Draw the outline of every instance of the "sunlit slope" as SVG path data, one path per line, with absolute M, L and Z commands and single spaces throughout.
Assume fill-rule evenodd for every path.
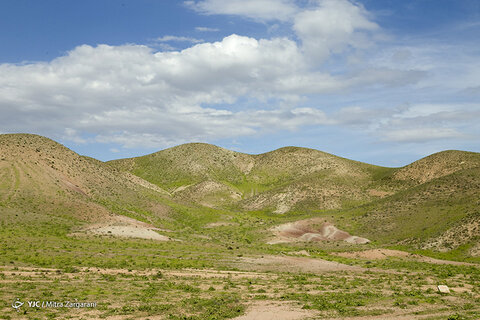
M 208 206 L 216 206 L 237 201 L 241 196 L 236 186 L 242 183 L 245 175 L 253 164 L 254 160 L 250 155 L 235 152 L 211 145 L 199 143 L 181 145 L 145 156 L 136 158 L 117 160 L 108 163 L 115 168 L 132 173 L 168 191 L 178 200 Z
M 400 244 L 412 245 L 419 248 L 430 248 L 444 251 L 464 246 L 464 250 L 472 250 L 476 252 L 480 238 L 480 163 L 477 163 L 477 167 L 462 169 L 446 175 L 432 171 L 431 176 L 435 175 L 439 177 L 417 185 L 380 200 L 371 203 L 345 212 L 347 214 L 353 214 L 352 223 L 360 234 L 381 243 Z M 414 179 L 424 179 L 425 175 L 421 171 L 420 176 L 414 176 Z M 464 153 L 467 157 L 464 161 L 475 156 L 469 153 Z M 445 172 L 442 166 L 436 166 L 442 168 L 440 172 Z
M 393 175 L 394 179 L 405 181 L 412 181 L 416 183 L 422 183 L 465 169 L 479 167 L 480 165 L 480 153 L 469 152 L 454 150 L 449 150 L 436 153 L 421 159 L 397 170 Z
M 251 211 L 266 210 L 281 213 L 295 210 L 340 208 L 344 205 L 368 201 L 384 194 L 384 188 L 391 189 L 390 186 L 375 183 L 379 172 L 389 172 L 393 170 L 357 162 L 312 149 L 292 147 L 283 148 L 260 155 L 252 155 L 235 152 L 207 144 L 194 143 L 179 146 L 141 157 L 111 161 L 113 167 L 130 172 L 172 193 L 176 199 L 198 203 L 206 206 L 234 208 Z M 372 191 L 372 187 L 382 189 Z
M 255 156 L 257 162 L 246 179 L 252 186 L 250 189 L 244 188 L 246 194 L 250 193 L 250 197 L 245 197 L 239 204 L 243 209 L 252 210 L 268 210 L 278 213 L 284 213 L 290 211 L 304 211 L 328 209 L 335 209 L 368 201 L 382 195 L 387 190 L 384 185 L 375 185 L 376 173 L 384 171 L 389 171 L 393 169 L 379 167 L 335 156 L 327 153 L 312 149 L 293 147 L 288 147 Z
M 58 216 L 77 221 L 97 222 L 112 214 L 124 214 L 145 220 L 142 208 L 150 207 L 148 197 L 168 197 L 159 190 L 151 190 L 156 187 L 149 188 L 146 181 L 142 187 L 139 178 L 130 176 L 115 169 L 97 160 L 79 155 L 65 147 L 49 139 L 37 135 L 21 134 L 0 135 L 0 207 L 28 214 L 37 214 L 53 216 Z

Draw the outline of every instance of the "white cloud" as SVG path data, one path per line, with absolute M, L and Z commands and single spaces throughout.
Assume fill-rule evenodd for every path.
M 478 133 L 474 133 L 477 125 L 477 120 L 480 116 L 480 110 L 476 104 L 418 104 L 390 109 L 393 112 L 374 115 L 371 119 L 371 123 L 377 123 L 370 130 L 371 134 L 379 136 L 381 140 L 393 142 L 414 142 L 421 143 L 435 140 L 458 139 L 468 139 L 479 138 Z
M 21 65 L 0 64 L 0 128 L 6 132 L 34 132 L 81 143 L 90 142 L 117 143 L 124 147 L 147 147 L 158 148 L 191 141 L 213 141 L 220 138 L 235 138 L 285 130 L 297 130 L 305 126 L 342 126 L 367 132 L 377 140 L 404 142 L 465 137 L 476 128 L 473 119 L 479 119 L 478 105 L 417 104 L 392 108 L 391 100 L 383 99 L 383 105 L 370 106 L 356 101 L 340 104 L 329 111 L 329 98 L 369 88 L 371 96 L 384 93 L 380 89 L 392 89 L 424 81 L 434 61 L 416 59 L 423 55 L 413 48 L 400 46 L 365 58 L 351 59 L 352 63 L 337 69 L 326 64 L 320 69 L 318 63 L 325 62 L 335 54 L 368 47 L 370 33 L 379 29 L 363 7 L 345 0 L 327 0 L 312 2 L 314 6 L 300 10 L 293 1 L 226 1 L 207 0 L 187 3 L 191 8 L 204 13 L 236 14 L 259 20 L 289 20 L 302 43 L 288 38 L 258 39 L 233 34 L 217 42 L 204 42 L 200 39 L 167 35 L 155 40 L 157 45 L 168 51 L 156 52 L 152 47 L 137 45 L 109 46 L 80 46 L 54 61 Z M 166 42 L 188 42 L 190 47 L 177 51 Z M 472 85 L 476 71 L 472 71 L 466 84 Z M 315 99 L 322 95 L 327 96 L 320 105 Z M 272 12 L 273 2 L 281 6 Z
M 318 7 L 303 11 L 295 15 L 293 27 L 302 42 L 305 52 L 313 59 L 322 62 L 333 53 L 339 53 L 349 46 L 356 48 L 363 48 L 369 45 L 369 41 L 364 32 L 373 31 L 379 29 L 378 25 L 370 20 L 368 13 L 364 8 L 359 5 L 354 4 L 346 0 L 323 0 L 318 2 Z
M 178 50 L 177 48 L 167 43 L 150 43 L 149 46 L 150 47 L 158 49 L 162 51 L 174 51 Z
M 385 141 L 402 142 L 415 142 L 417 143 L 430 141 L 435 140 L 439 140 L 459 138 L 465 138 L 465 135 L 452 128 L 444 128 L 427 127 L 423 128 L 407 129 L 393 130 L 385 132 L 381 139 Z
M 238 15 L 260 21 L 267 21 L 276 20 L 287 21 L 299 10 L 294 1 L 284 0 L 230 0 L 226 1 L 222 0 L 204 0 L 200 1 L 186 1 L 184 2 L 186 6 L 200 13 L 209 15 L 216 14 Z
M 261 40 L 233 35 L 219 42 L 198 44 L 182 51 L 166 52 L 156 52 L 145 46 L 134 45 L 114 46 L 100 45 L 96 47 L 85 45 L 76 48 L 64 56 L 47 63 L 37 63 L 26 65 L 0 64 L 0 126 L 7 131 L 34 131 L 82 143 L 81 133 L 93 134 L 99 142 L 116 142 L 128 147 L 148 146 L 159 147 L 183 142 L 251 135 L 267 130 L 293 130 L 301 125 L 321 123 L 325 120 L 321 112 L 310 109 L 298 109 L 289 103 L 298 100 L 299 93 L 308 90 L 321 92 L 333 88 L 336 81 L 327 75 L 309 74 L 296 43 L 284 38 Z M 254 99 L 244 110 L 230 111 L 231 104 L 244 95 Z M 307 89 L 298 86 L 297 80 L 311 83 Z M 312 83 L 323 79 L 323 83 Z
M 199 32 L 217 32 L 221 29 L 208 27 L 203 27 L 197 26 L 199 27 L 195 27 L 195 30 Z
M 61 137 L 65 140 L 71 141 L 76 143 L 79 144 L 83 144 L 87 143 L 87 140 L 80 137 L 77 131 L 77 130 L 70 128 L 65 128 L 63 137 Z
M 462 95 L 471 92 L 467 88 L 475 88 L 478 84 L 478 80 L 480 77 L 480 61 L 478 58 L 478 47 L 475 43 L 459 44 L 432 43 L 426 40 L 421 41 L 420 44 L 418 40 L 404 40 L 398 45 L 385 46 L 373 53 L 369 59 L 369 63 L 378 67 L 397 69 L 422 71 L 424 74 L 428 74 L 428 77 L 424 77 L 418 82 L 418 87 L 425 88 L 441 88 L 439 92 L 444 92 L 447 90 L 454 90 L 459 91 Z
M 302 42 L 304 50 L 311 59 L 321 63 L 333 53 L 339 53 L 349 47 L 354 48 L 364 48 L 372 43 L 367 32 L 375 31 L 379 29 L 378 25 L 372 21 L 368 12 L 360 5 L 347 0 L 321 0 L 311 1 L 311 5 L 307 9 L 301 8 L 292 0 L 231 0 L 227 1 L 219 0 L 203 0 L 201 1 L 185 1 L 186 6 L 204 14 L 222 14 L 235 15 L 260 21 L 281 21 L 293 24 L 293 29 Z M 275 24 L 269 27 L 270 31 L 279 26 Z
M 202 39 L 198 39 L 190 37 L 178 36 L 169 35 L 165 35 L 165 36 L 157 38 L 153 41 L 158 42 L 167 42 L 171 41 L 180 42 L 186 42 L 195 43 L 193 44 L 204 42 L 204 40 Z

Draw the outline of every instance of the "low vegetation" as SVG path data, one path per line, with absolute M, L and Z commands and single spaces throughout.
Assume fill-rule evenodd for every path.
M 105 163 L 78 155 L 53 141 L 34 135 L 0 135 L 0 313 L 4 319 L 226 319 L 249 314 L 254 306 L 295 310 L 305 318 L 342 318 L 383 319 L 387 315 L 409 318 L 442 319 L 478 319 L 480 315 L 479 223 L 480 159 L 479 154 L 453 151 L 436 154 L 402 168 L 383 168 L 341 158 L 314 150 L 288 147 L 261 155 L 247 155 L 204 144 L 187 144 L 143 157 Z M 349 234 L 369 239 L 370 243 L 358 244 L 327 238 L 321 241 L 298 241 L 270 244 L 275 227 L 300 221 L 326 221 Z M 162 241 L 124 237 L 113 234 L 98 235 L 88 231 L 97 226 L 125 226 L 152 229 L 170 240 Z M 19 307 L 19 313 L 10 306 L 17 298 L 24 302 L 30 300 L 61 301 L 96 301 L 97 307 L 88 309 Z M 341 255 L 380 248 L 404 253 L 373 258 L 363 255 Z M 450 294 L 439 294 L 437 286 L 442 284 L 450 287 Z

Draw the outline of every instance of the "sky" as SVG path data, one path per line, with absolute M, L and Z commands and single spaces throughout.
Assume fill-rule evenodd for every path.
M 31 133 L 43 135 L 60 142 L 78 153 L 102 160 L 139 156 L 184 143 L 204 142 L 241 152 L 256 154 L 287 146 L 309 147 L 356 160 L 384 166 L 401 166 L 438 151 L 453 149 L 480 152 L 480 0 L 199 0 L 183 1 L 163 0 L 90 0 L 76 1 L 54 0 L 2 0 L 0 7 L 0 133 Z

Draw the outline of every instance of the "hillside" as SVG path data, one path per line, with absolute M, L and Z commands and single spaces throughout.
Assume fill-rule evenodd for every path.
M 0 205 L 3 209 L 2 222 L 12 222 L 12 215 L 22 215 L 22 223 L 28 224 L 33 218 L 47 222 L 69 225 L 74 230 L 74 226 L 112 224 L 141 224 L 137 220 L 152 223 L 156 221 L 155 212 L 156 202 L 167 196 L 161 189 L 127 173 L 121 173 L 99 161 L 91 158 L 80 156 L 67 148 L 49 139 L 40 136 L 24 134 L 14 134 L 10 135 L 0 135 Z M 125 220 L 122 216 L 127 216 L 135 220 Z M 145 198 L 158 199 L 154 202 Z M 149 210 L 147 216 L 144 210 Z
M 477 251 L 479 215 L 480 173 L 480 154 L 457 151 L 445 151 L 424 158 L 402 168 L 384 168 L 349 160 L 312 149 L 288 147 L 257 155 L 239 153 L 211 145 L 198 143 L 182 145 L 142 157 L 118 160 L 107 163 L 79 155 L 52 140 L 34 135 L 0 135 L 0 204 L 10 215 L 29 212 L 25 219 L 40 216 L 44 219 L 64 219 L 72 232 L 82 226 L 124 225 L 146 223 L 151 228 L 167 225 L 174 228 L 198 228 L 194 221 L 202 218 L 207 207 L 229 214 L 221 219 L 221 224 L 242 212 L 285 214 L 290 212 L 303 215 L 320 216 L 333 212 L 337 224 L 346 230 L 380 243 L 391 244 L 402 244 L 442 251 L 454 249 L 467 245 L 472 254 Z M 213 210 L 210 215 L 221 217 Z
M 353 224 L 358 227 L 354 229 L 363 235 L 383 243 L 412 245 L 418 248 L 446 251 L 461 248 L 468 253 L 477 255 L 480 241 L 480 161 L 473 161 L 480 158 L 478 154 L 466 153 L 455 152 L 454 159 L 466 167 L 454 168 L 448 161 L 432 162 L 435 157 L 437 160 L 452 159 L 452 152 L 446 152 L 422 159 L 413 164 L 400 169 L 393 174 L 403 176 L 408 173 L 411 179 L 415 181 L 415 186 L 405 189 L 385 198 L 351 210 L 355 217 Z M 425 165 L 427 172 L 417 169 Z M 418 176 L 412 173 L 419 172 Z
M 421 159 L 401 168 L 395 172 L 393 176 L 395 179 L 407 181 L 409 180 L 418 183 L 423 183 L 464 169 L 473 168 L 480 166 L 480 154 L 478 153 L 453 150 L 449 150 L 436 153 Z
M 312 149 L 289 147 L 258 155 L 252 155 L 235 152 L 207 144 L 194 143 L 178 146 L 141 157 L 111 161 L 110 164 L 115 168 L 128 171 L 172 193 L 176 199 L 193 202 L 212 207 L 237 208 L 244 210 L 269 210 L 281 213 L 293 210 L 314 210 L 339 208 L 348 203 L 364 202 L 383 194 L 385 185 L 375 185 L 382 190 L 371 190 L 370 185 L 375 182 L 377 172 L 392 170 L 346 159 Z
M 167 189 L 177 201 L 217 208 L 283 214 L 290 212 L 320 214 L 326 210 L 336 210 L 337 223 L 359 235 L 382 243 L 411 245 L 418 248 L 427 248 L 443 251 L 467 245 L 475 252 L 479 209 L 478 196 L 480 192 L 480 154 L 460 151 L 445 151 L 431 155 L 400 168 L 389 168 L 379 167 L 342 158 L 312 149 L 289 147 L 258 155 L 242 154 L 206 144 L 186 144 L 142 157 L 112 161 L 111 165 L 120 170 L 127 170 L 160 187 Z

